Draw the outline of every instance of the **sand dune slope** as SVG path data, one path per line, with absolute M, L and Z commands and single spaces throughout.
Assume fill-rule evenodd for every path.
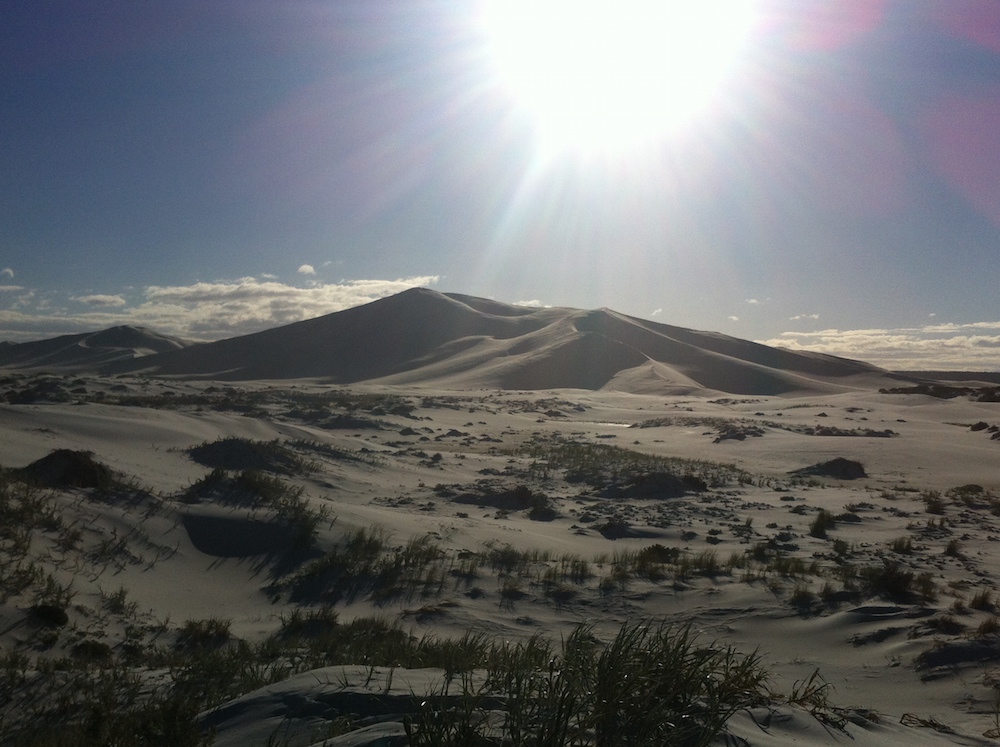
M 159 375 L 208 377 L 231 380 L 317 378 L 340 384 L 366 382 L 470 388 L 530 389 L 572 388 L 669 393 L 680 387 L 740 394 L 773 395 L 796 391 L 833 391 L 852 386 L 851 377 L 866 377 L 865 386 L 888 374 L 868 364 L 829 356 L 781 350 L 715 333 L 691 330 L 637 319 L 605 309 L 587 311 L 565 308 L 525 308 L 458 294 L 444 294 L 426 289 L 415 289 L 345 311 L 253 334 L 175 351 L 142 360 L 117 362 L 104 369 L 112 373 L 143 371 Z

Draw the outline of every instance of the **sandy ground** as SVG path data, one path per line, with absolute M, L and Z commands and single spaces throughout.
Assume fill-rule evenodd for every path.
M 1000 672 L 997 577 L 1000 567 L 1000 442 L 1000 404 L 865 390 L 781 397 L 663 396 L 577 390 L 507 392 L 378 387 L 331 388 L 314 381 L 221 383 L 150 380 L 142 377 L 36 377 L 20 374 L 3 379 L 6 393 L 49 381 L 32 403 L 0 405 L 0 467 L 25 468 L 59 449 L 84 451 L 115 472 L 118 487 L 109 492 L 62 483 L 42 490 L 55 505 L 63 528 L 37 531 L 27 556 L 67 593 L 68 623 L 53 630 L 30 622 L 38 590 L 9 594 L 0 607 L 0 646 L 43 660 L 68 655 L 83 641 L 101 641 L 109 647 L 175 645 L 187 621 L 228 620 L 227 644 L 262 641 L 278 631 L 294 610 L 333 606 L 342 621 L 378 614 L 419 636 L 460 636 L 471 629 L 517 640 L 539 633 L 557 639 L 583 621 L 607 636 L 623 623 L 649 617 L 693 625 L 706 639 L 761 653 L 777 691 L 786 692 L 817 670 L 831 686 L 830 701 L 856 715 L 840 733 L 796 709 L 784 709 L 765 730 L 744 713 L 732 722 L 732 733 L 752 744 L 896 744 L 973 743 L 996 725 Z M 315 517 L 309 551 L 317 558 L 360 528 L 382 531 L 387 552 L 423 537 L 440 552 L 441 576 L 395 596 L 294 585 L 292 562 L 275 560 L 293 532 L 288 515 L 247 495 L 230 478 L 253 466 L 298 496 Z M 263 744 L 290 717 L 280 710 L 293 693 L 358 685 L 363 672 L 294 675 L 209 714 L 219 744 Z M 653 545 L 687 560 L 646 576 L 627 568 L 627 558 Z M 838 459 L 860 464 L 866 476 L 848 479 L 802 470 Z M 491 552 L 508 547 L 522 552 L 523 564 L 506 570 L 490 566 Z M 232 441 L 272 444 L 269 455 L 246 456 Z M 459 564 L 477 558 L 478 568 L 461 576 Z M 392 687 L 415 689 L 401 672 Z M 587 568 L 576 576 L 566 570 L 575 560 Z M 894 570 L 896 587 L 877 572 Z

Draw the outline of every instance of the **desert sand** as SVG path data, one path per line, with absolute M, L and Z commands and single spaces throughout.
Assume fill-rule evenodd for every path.
M 366 358 L 363 337 L 397 323 L 385 307 L 355 310 L 330 341 L 318 319 L 258 338 L 201 345 L 167 343 L 161 356 L 107 356 L 87 365 L 78 350 L 63 360 L 23 357 L 0 372 L 0 465 L 4 470 L 0 613 L 0 736 L 14 744 L 68 712 L 64 728 L 99 728 L 78 708 L 83 681 L 110 702 L 146 703 L 179 685 L 197 690 L 188 744 L 209 734 L 216 745 L 408 744 L 404 719 L 447 683 L 440 663 L 422 667 L 420 655 L 387 654 L 372 641 L 440 642 L 472 635 L 514 644 L 540 636 L 556 647 L 581 624 L 606 643 L 625 625 L 688 625 L 700 643 L 759 655 L 773 698 L 736 711 L 717 740 L 743 744 L 969 744 L 995 741 L 1000 717 L 1000 438 L 1000 412 L 989 384 L 922 386 L 858 362 L 779 351 L 732 339 L 630 320 L 607 310 L 567 315 L 561 310 L 519 310 L 479 299 L 452 296 L 403 294 L 405 356 L 387 333 Z M 483 684 L 484 668 L 473 667 L 467 682 Z M 485 705 L 500 730 L 503 708 Z M 790 697 L 812 684 L 816 698 Z M 336 373 L 320 378 L 317 358 Z

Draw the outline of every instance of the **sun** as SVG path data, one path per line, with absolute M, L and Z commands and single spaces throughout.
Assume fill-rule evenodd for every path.
M 745 48 L 756 17 L 753 0 L 486 0 L 482 17 L 492 72 L 515 104 L 529 114 L 541 146 L 547 150 L 610 151 L 625 149 L 665 136 L 695 119 L 708 105 Z

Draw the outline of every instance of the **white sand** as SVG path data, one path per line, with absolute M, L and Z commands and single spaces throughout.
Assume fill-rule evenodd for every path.
M 73 626 L 114 643 L 124 634 L 112 618 L 100 620 L 101 596 L 122 587 L 147 620 L 167 621 L 167 636 L 186 621 L 217 617 L 231 620 L 233 636 L 255 642 L 275 632 L 294 604 L 286 596 L 268 596 L 268 559 L 253 550 L 266 515 L 245 507 L 182 499 L 185 490 L 210 470 L 192 460 L 186 449 L 226 437 L 285 442 L 303 438 L 366 458 L 350 462 L 310 452 L 317 469 L 280 478 L 302 487 L 310 504 L 327 507 L 338 521 L 319 527 L 319 548 L 329 547 L 351 527 L 381 525 L 397 544 L 428 533 L 448 552 L 483 552 L 492 542 L 590 559 L 595 578 L 578 586 L 563 605 L 546 597 L 536 571 L 522 582 L 524 597 L 508 605 L 499 600 L 498 581 L 487 569 L 476 583 L 485 591 L 478 600 L 449 585 L 441 595 L 377 605 L 365 598 L 337 605 L 342 620 L 374 613 L 398 619 L 417 634 L 459 635 L 470 627 L 522 638 L 537 632 L 556 637 L 583 621 L 610 635 L 621 622 L 651 615 L 693 625 L 710 639 L 761 652 L 780 693 L 818 668 L 832 687 L 832 702 L 879 713 L 880 725 L 848 726 L 855 741 L 864 744 L 933 743 L 980 735 L 993 726 L 992 700 L 999 659 L 985 654 L 934 669 L 919 667 L 918 656 L 937 647 L 970 641 L 991 613 L 966 607 L 975 591 L 994 588 L 1000 560 L 1000 522 L 984 500 L 969 507 L 945 497 L 945 528 L 932 530 L 921 493 L 973 483 L 1000 495 L 1000 442 L 968 426 L 979 421 L 1000 422 L 997 405 L 866 391 L 798 397 L 669 397 L 573 390 L 546 392 L 473 392 L 360 388 L 361 392 L 398 395 L 415 406 L 411 416 L 358 414 L 383 423 L 384 429 L 330 429 L 288 413 L 283 384 L 239 385 L 259 399 L 265 416 L 248 416 L 184 404 L 169 409 L 98 403 L 83 393 L 76 402 L 0 406 L 0 458 L 4 467 L 22 467 L 58 448 L 87 449 L 101 462 L 153 491 L 140 505 L 106 505 L 82 488 L 53 491 L 65 520 L 77 519 L 86 536 L 128 536 L 133 560 L 119 559 L 88 575 L 60 562 L 60 553 L 39 554 L 55 576 L 74 585 Z M 752 476 L 752 484 L 730 483 L 699 495 L 660 499 L 602 499 L 584 484 L 564 482 L 557 471 L 539 482 L 524 473 L 534 459 L 510 452 L 532 439 L 558 436 L 650 454 L 734 464 Z M 596 589 L 615 552 L 661 543 L 696 554 L 713 549 L 721 562 L 770 537 L 792 546 L 787 555 L 821 565 L 822 574 L 792 578 L 774 572 L 748 583 L 739 569 L 709 577 L 695 573 L 682 582 L 633 580 L 606 598 Z M 885 557 L 933 577 L 935 600 L 893 600 L 862 594 L 798 609 L 788 601 L 796 585 L 818 594 L 826 580 L 839 590 L 832 540 L 844 540 L 855 564 L 880 564 Z M 529 484 L 552 497 L 562 518 L 533 522 L 523 512 L 459 503 L 433 488 L 450 485 L 460 498 L 484 478 L 506 485 Z M 764 732 L 742 717 L 733 729 L 752 744 L 837 743 L 845 738 L 796 712 Z M 793 482 L 787 472 L 837 457 L 860 461 L 869 477 L 849 482 L 826 478 Z M 0 627 L 7 647 L 30 638 L 23 619 L 32 600 L 16 596 L 0 607 Z M 173 390 L 177 399 L 203 392 L 211 384 L 153 383 L 125 379 L 127 397 Z M 858 519 L 837 524 L 825 540 L 808 535 L 819 507 L 839 515 L 850 508 Z M 618 516 L 642 537 L 611 540 L 594 528 L 609 516 Z M 894 430 L 895 437 L 805 435 L 804 428 Z M 270 721 L 248 726 L 245 715 L 228 738 L 225 719 L 219 721 L 221 745 L 274 726 Z M 937 720 L 955 731 L 950 735 L 898 725 L 904 713 Z M 964 630 L 944 633 L 928 626 L 961 598 L 967 605 L 953 615 Z M 714 442 L 721 431 L 757 426 L 763 435 Z M 890 543 L 908 536 L 913 542 L 909 554 L 892 553 Z M 87 379 L 88 392 L 107 391 L 109 380 Z M 318 385 L 298 381 L 295 393 L 329 391 Z M 957 540 L 960 557 L 946 555 L 948 540 Z M 664 423 L 655 427 L 627 428 L 648 421 Z M 995 632 L 985 639 L 997 650 Z M 201 536 L 189 531 L 200 520 Z
M 625 622 L 651 618 L 692 625 L 704 639 L 760 652 L 776 692 L 787 694 L 817 669 L 830 685 L 829 699 L 851 717 L 843 732 L 828 728 L 800 709 L 781 705 L 764 730 L 746 713 L 732 720 L 731 732 L 754 745 L 857 743 L 874 745 L 972 743 L 996 725 L 1000 640 L 992 607 L 970 609 L 974 596 L 987 590 L 1000 606 L 1000 440 L 991 438 L 1000 424 L 1000 404 L 878 392 L 879 388 L 906 385 L 867 365 L 771 349 L 726 337 L 629 319 L 608 311 L 530 310 L 467 297 L 415 291 L 348 312 L 254 336 L 138 359 L 137 364 L 177 378 L 7 372 L 0 383 L 0 405 L 0 467 L 21 469 L 59 449 L 89 452 L 131 486 L 110 491 L 64 486 L 44 490 L 64 528 L 36 532 L 26 557 L 73 593 L 66 627 L 41 630 L 29 613 L 40 597 L 34 586 L 0 603 L 0 646 L 43 659 L 70 655 L 81 641 L 101 641 L 120 654 L 131 644 L 174 646 L 186 621 L 229 620 L 230 641 L 261 642 L 278 631 L 296 608 L 315 609 L 333 600 L 341 622 L 373 615 L 398 622 L 417 636 L 457 637 L 472 629 L 522 641 L 537 632 L 556 640 L 581 622 L 610 637 Z M 277 552 L 292 531 L 275 512 L 232 487 L 191 489 L 211 472 L 211 460 L 196 461 L 191 448 L 234 438 L 278 444 L 304 462 L 267 473 L 326 517 L 316 525 L 314 553 L 326 553 L 357 528 L 380 528 L 396 548 L 423 536 L 439 546 L 450 568 L 478 556 L 479 572 L 465 584 L 451 574 L 432 592 L 381 600 L 368 591 L 332 599 L 329 588 L 295 592 L 288 581 L 306 559 Z M 372 670 L 341 668 L 334 686 L 328 669 L 295 675 L 206 715 L 223 745 L 264 743 L 278 728 L 298 730 L 297 745 L 326 722 L 323 708 L 305 708 L 296 722 L 290 702 L 325 702 L 331 687 L 354 691 L 372 687 Z M 666 469 L 648 465 L 602 485 L 587 484 L 551 461 L 566 442 L 591 455 L 590 478 L 621 452 L 683 460 L 668 469 L 714 482 L 706 491 L 681 493 L 670 481 L 631 484 L 629 474 Z M 690 559 L 716 554 L 717 571 L 667 569 L 662 578 L 613 580 L 615 556 L 658 543 Z M 912 593 L 901 596 L 862 589 L 843 569 L 883 569 L 888 562 L 913 575 Z M 505 580 L 488 566 L 488 552 L 506 546 L 539 553 L 526 569 Z M 868 476 L 852 480 L 789 474 L 839 457 L 860 463 Z M 368 744 L 400 732 L 399 721 L 346 736 L 328 744 Z M 545 584 L 564 557 L 588 561 L 589 577 Z M 545 497 L 556 518 L 533 521 L 515 489 Z M 821 508 L 840 518 L 823 539 L 809 534 Z M 386 689 L 417 687 L 430 674 L 398 671 Z M 315 377 L 325 366 L 339 379 L 377 378 L 342 389 Z M 108 598 L 118 592 L 132 605 L 127 612 L 112 610 Z M 371 353 L 349 365 L 340 362 L 345 348 Z M 132 334 L 113 358 L 131 357 Z M 514 583 L 521 593 L 504 598 L 503 583 Z M 264 372 L 279 378 L 234 382 Z

